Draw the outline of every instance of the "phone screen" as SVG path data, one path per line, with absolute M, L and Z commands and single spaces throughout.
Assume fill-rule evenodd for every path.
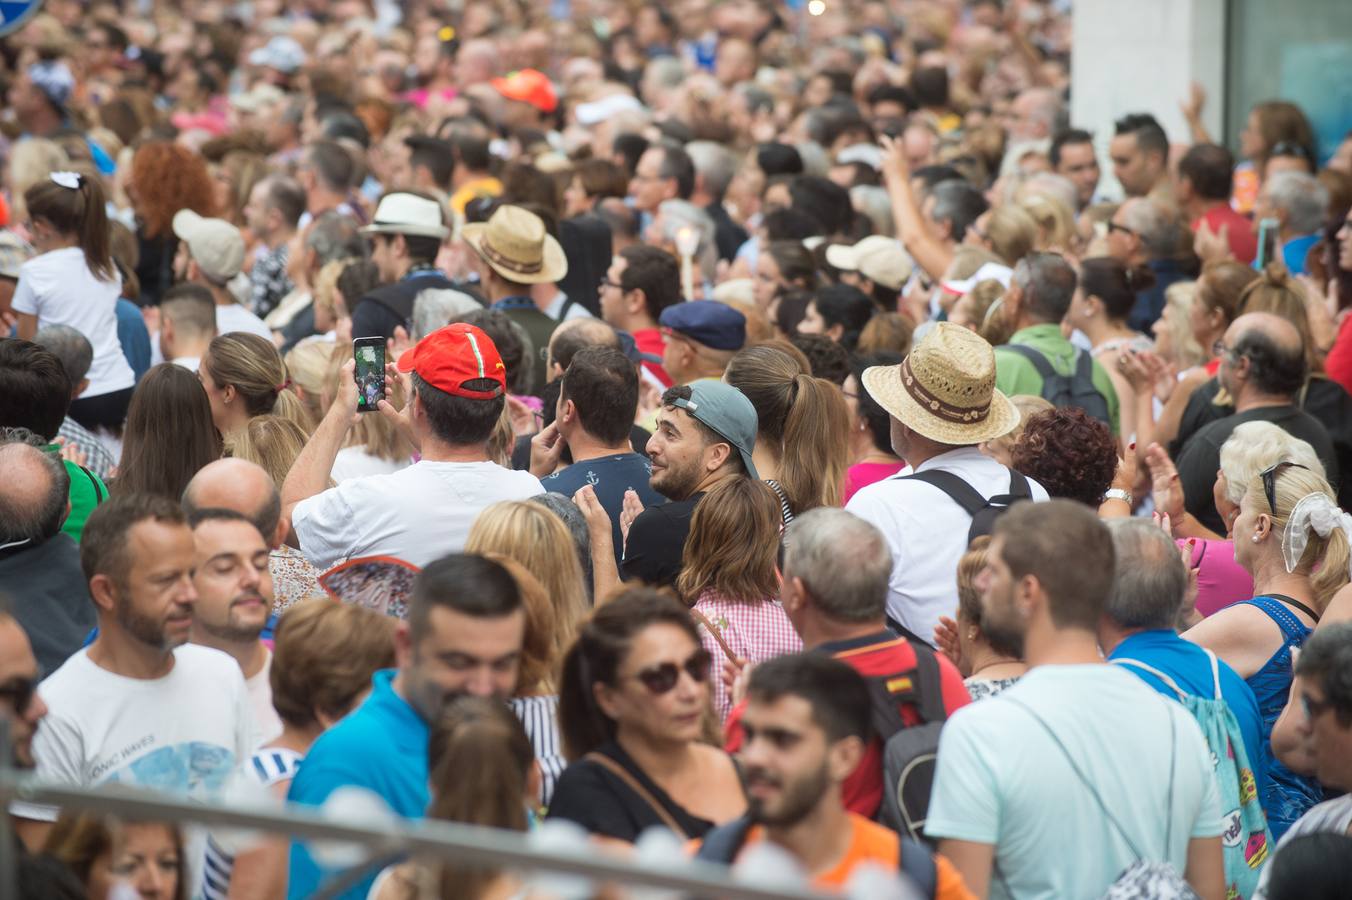
M 357 412 L 370 412 L 376 410 L 380 399 L 385 396 L 385 341 L 381 338 L 361 338 L 354 341 L 355 370 L 354 375 L 358 388 Z
M 1259 223 L 1258 254 L 1255 267 L 1261 271 L 1265 266 L 1276 257 L 1276 244 L 1278 231 L 1280 224 L 1276 218 L 1262 218 Z

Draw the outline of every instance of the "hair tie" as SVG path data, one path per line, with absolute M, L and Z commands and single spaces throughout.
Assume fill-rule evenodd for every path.
M 57 171 L 50 174 L 50 180 L 58 185 L 71 190 L 79 190 L 82 182 L 82 176 L 78 173 L 71 171 Z
M 291 378 L 287 377 L 282 384 L 275 388 L 275 392 L 279 394 L 283 391 L 292 386 L 293 382 Z

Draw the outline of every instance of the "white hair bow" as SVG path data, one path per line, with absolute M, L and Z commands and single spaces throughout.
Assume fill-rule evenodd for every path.
M 1282 541 L 1282 549 L 1287 572 L 1293 572 L 1301 560 L 1309 540 L 1309 535 L 1312 531 L 1321 538 L 1327 540 L 1335 529 L 1341 529 L 1352 544 L 1352 516 L 1341 510 L 1326 492 L 1314 492 L 1305 496 L 1297 503 L 1288 519 Z
M 78 173 L 71 171 L 58 171 L 52 173 L 50 176 L 51 181 L 67 189 L 76 190 L 80 188 L 82 176 Z

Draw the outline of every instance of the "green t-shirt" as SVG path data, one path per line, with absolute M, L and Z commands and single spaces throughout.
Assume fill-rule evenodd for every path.
M 80 541 L 85 523 L 95 506 L 108 497 L 108 488 L 98 476 L 68 460 L 63 460 L 70 482 L 69 493 L 71 508 L 62 530 L 77 543 Z M 53 444 L 45 448 L 48 452 L 60 453 L 60 445 Z
M 1062 375 L 1073 374 L 1078 349 L 1061 334 L 1060 326 L 1055 324 L 1039 324 L 1022 329 L 1011 337 L 1009 343 L 1029 346 L 1045 355 L 1053 370 Z M 1021 395 L 1042 396 L 1043 380 L 1032 362 L 1018 353 L 1003 347 L 995 347 L 996 369 L 996 387 L 1008 396 Z M 1092 367 L 1092 381 L 1095 387 L 1105 398 L 1114 435 L 1120 434 L 1120 419 L 1119 400 L 1110 378 L 1099 362 L 1094 359 Z

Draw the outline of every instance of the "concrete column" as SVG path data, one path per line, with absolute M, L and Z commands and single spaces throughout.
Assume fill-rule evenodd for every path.
M 1190 132 L 1178 104 L 1188 97 L 1191 82 L 1201 83 L 1208 96 L 1203 119 L 1213 138 L 1223 143 L 1225 0 L 1075 0 L 1073 19 L 1071 125 L 1093 132 L 1104 174 L 1101 189 L 1107 192 L 1110 185 L 1115 186 L 1107 153 L 1115 119 L 1130 112 L 1150 112 L 1160 121 L 1172 143 L 1191 144 Z

